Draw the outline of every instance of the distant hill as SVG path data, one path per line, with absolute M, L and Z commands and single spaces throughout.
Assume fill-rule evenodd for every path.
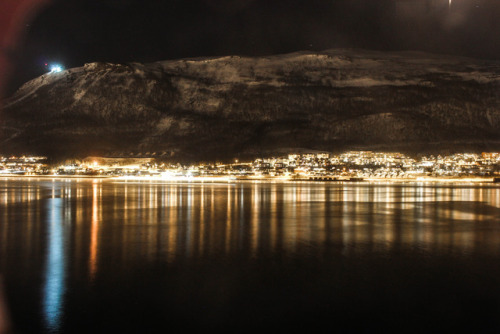
M 400 151 L 408 153 L 467 151 L 500 151 L 500 63 L 420 53 L 390 53 L 359 50 L 334 49 L 318 53 L 299 52 L 285 55 L 253 58 L 234 56 L 215 58 L 185 59 L 144 64 L 120 64 L 94 63 L 56 73 L 48 73 L 25 84 L 7 101 L 0 117 L 0 152 L 41 154 L 56 157 L 115 156 L 153 156 L 184 160 L 208 160 L 276 154 L 298 150 L 339 151 L 349 149 Z

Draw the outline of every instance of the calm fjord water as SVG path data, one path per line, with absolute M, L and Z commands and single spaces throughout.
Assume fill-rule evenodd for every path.
M 333 330 L 353 332 L 372 332 L 377 330 L 413 332 L 464 329 L 498 332 L 500 326 L 500 185 L 325 183 L 181 183 L 139 182 L 93 179 L 53 179 L 1 178 L 0 183 L 0 267 L 13 320 L 18 333 L 136 333 L 183 330 L 262 331 L 296 329 L 311 330 L 326 324 Z

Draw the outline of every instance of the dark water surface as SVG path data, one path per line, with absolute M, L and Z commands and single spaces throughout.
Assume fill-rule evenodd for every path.
M 496 332 L 500 331 L 500 185 L 487 185 L 329 183 L 169 183 L 104 180 L 1 178 L 0 183 L 0 272 L 4 280 L 8 302 L 17 333 L 144 333 L 217 330 L 221 332 L 284 332 L 294 329 L 311 332 L 327 325 L 331 332 L 441 332 L 445 330 Z

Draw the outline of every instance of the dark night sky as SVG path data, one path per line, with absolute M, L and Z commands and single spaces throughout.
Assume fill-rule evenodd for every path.
M 16 59 L 15 68 L 9 88 L 9 94 L 22 83 L 46 72 L 45 63 L 59 62 L 68 68 L 95 61 L 122 62 L 146 62 L 187 57 L 226 55 L 230 54 L 251 55 L 265 55 L 305 50 L 319 51 L 336 47 L 346 47 L 385 50 L 417 50 L 493 59 L 500 59 L 500 0 L 454 0 L 450 9 L 447 0 L 163 0 L 61 0 L 44 9 L 26 28 L 26 34 Z

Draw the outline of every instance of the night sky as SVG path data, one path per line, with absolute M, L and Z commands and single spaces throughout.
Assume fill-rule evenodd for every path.
M 329 48 L 342 47 L 381 50 L 416 50 L 492 59 L 500 59 L 500 0 L 453 0 L 450 8 L 448 0 L 165 0 L 60 0 L 47 7 L 26 27 L 25 36 L 15 57 L 14 72 L 8 87 L 8 93 L 12 93 L 21 84 L 48 71 L 45 63 L 59 62 L 67 68 L 81 66 L 85 63 L 97 61 L 116 62 L 147 62 L 188 57 L 230 55 L 266 55 L 305 50 L 321 51 Z

